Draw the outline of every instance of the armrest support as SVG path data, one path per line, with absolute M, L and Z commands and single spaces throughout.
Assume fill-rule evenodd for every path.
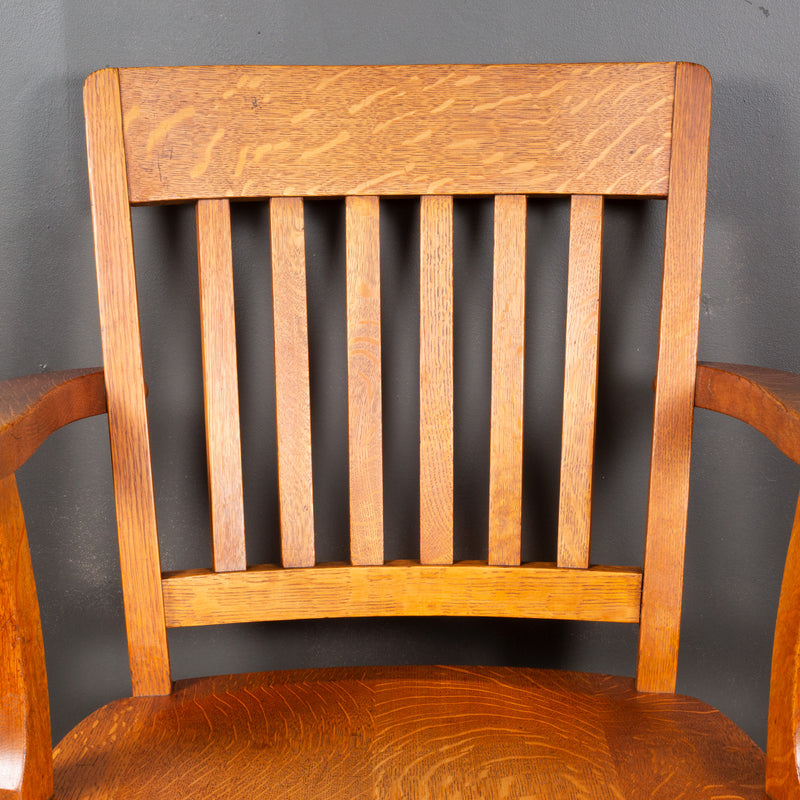
M 53 780 L 48 692 L 38 603 L 25 525 L 14 473 L 52 432 L 70 422 L 107 411 L 102 369 L 95 368 L 39 374 L 0 382 L 0 799 L 42 800 L 52 794 Z
M 52 432 L 72 421 L 107 412 L 103 372 L 100 368 L 59 371 L 0 381 L 0 478 L 13 474 Z
M 800 797 L 800 762 L 798 758 L 798 735 L 800 731 L 800 554 L 800 500 L 798 504 L 785 565 L 776 626 L 771 673 L 767 749 L 767 791 L 771 798 Z M 800 464 L 800 375 L 750 366 L 710 363 L 700 363 L 697 368 L 695 405 L 724 413 L 746 422 L 769 438 L 781 451 Z
M 697 369 L 695 406 L 720 412 L 732 416 L 749 424 L 766 436 L 786 455 L 800 464 L 800 375 L 781 371 L 749 366 L 718 363 L 699 363 Z

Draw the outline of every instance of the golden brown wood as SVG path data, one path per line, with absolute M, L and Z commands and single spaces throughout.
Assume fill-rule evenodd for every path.
M 48 691 L 38 604 L 24 520 L 14 475 L 0 476 L 0 797 L 4 800 L 43 800 L 51 795 L 53 782 Z
M 171 697 L 120 700 L 95 713 L 60 743 L 55 752 L 55 800 L 108 796 L 120 800 L 182 800 L 201 796 L 210 800 L 238 800 L 279 797 L 288 800 L 374 798 L 552 798 L 576 800 L 608 800 L 658 798 L 690 800 L 763 800 L 764 755 L 733 723 L 711 707 L 690 697 L 637 694 L 629 678 L 523 669 L 467 667 L 370 667 L 226 676 L 179 682 Z
M 697 369 L 697 379 L 695 395 L 695 406 L 724 413 L 744 421 L 764 434 L 785 454 L 796 462 L 800 464 L 800 379 L 796 374 L 751 366 L 716 363 L 699 363 Z
M 117 70 L 111 69 L 91 74 L 84 86 L 87 144 L 102 339 L 122 577 L 133 691 L 136 695 L 168 693 L 171 686 L 168 650 L 160 589 L 160 569 L 143 372 L 134 261 Z
M 135 693 L 169 689 L 165 626 L 366 615 L 475 615 L 641 621 L 638 687 L 663 693 L 674 688 L 694 381 L 710 91 L 707 73 L 692 64 L 554 66 L 244 67 L 125 70 L 119 96 L 116 71 L 100 71 L 86 82 L 87 123 L 103 338 Z M 764 755 L 731 723 L 696 700 L 634 691 L 629 679 L 511 669 L 382 668 L 213 678 L 183 682 L 171 696 L 114 702 L 81 725 L 56 749 L 56 797 L 381 797 L 764 798 Z M 271 201 L 278 426 L 284 563 L 309 566 L 301 571 L 263 564 L 244 569 L 243 544 L 232 571 L 193 570 L 159 575 L 128 203 L 199 198 L 198 221 L 207 377 L 217 372 L 223 410 L 211 412 L 210 452 L 238 445 L 228 198 L 282 198 Z M 602 194 L 665 196 L 669 191 L 645 568 L 588 567 Z M 520 564 L 520 539 L 526 194 L 573 194 L 559 564 Z M 352 565 L 314 565 L 302 195 L 346 195 L 348 391 Z M 422 194 L 420 362 L 421 562 L 383 563 L 379 194 Z M 489 561 L 453 564 L 452 196 L 496 194 L 493 323 Z M 784 401 L 792 391 L 756 376 L 721 377 L 701 368 L 698 402 L 753 418 L 786 450 L 796 446 L 795 406 Z M 793 717 L 774 694 L 772 744 L 775 781 L 791 772 Z M 775 659 L 784 691 L 796 694 L 797 621 L 784 609 Z M 232 489 L 232 507 L 241 508 L 239 451 L 212 473 Z M 782 608 L 795 605 L 796 568 L 791 554 Z
M 0 381 L 0 478 L 13 474 L 51 433 L 70 422 L 106 412 L 105 392 L 102 369 L 94 368 L 51 372 Z
M 236 352 L 230 214 L 228 200 L 202 200 L 197 203 L 197 230 L 206 433 L 214 569 L 218 571 L 242 570 L 246 567 L 237 366 Z
M 383 562 L 383 509 L 380 300 L 379 205 L 377 197 L 348 197 L 346 202 L 347 246 L 347 310 L 350 514 L 351 560 L 356 565 L 379 564 Z
M 798 759 L 797 740 L 800 723 L 800 681 L 798 677 L 798 665 L 800 661 L 800 547 L 800 501 L 799 497 L 783 577 L 775 635 L 770 686 L 769 719 L 767 745 L 766 788 L 772 798 L 792 798 L 800 796 L 800 763 Z
M 575 195 L 571 202 L 564 395 L 563 408 L 558 539 L 558 564 L 563 567 L 586 568 L 589 564 L 597 387 L 601 274 L 603 197 Z
M 521 558 L 522 447 L 524 371 L 526 198 L 522 196 L 499 196 L 495 199 L 492 346 L 489 517 L 489 563 L 495 565 L 519 565 Z
M 454 469 L 453 368 L 453 202 L 451 196 L 426 196 L 421 199 L 420 304 L 420 561 L 424 564 L 446 564 L 453 562 L 453 491 Z
M 239 196 L 256 197 L 283 195 L 574 193 L 665 196 L 667 187 L 674 64 L 589 64 L 585 65 L 438 65 L 375 67 L 197 67 L 127 70 L 122 73 L 126 145 L 130 154 L 131 199 L 135 202 Z
M 667 203 L 661 313 L 645 555 L 642 616 L 637 669 L 637 688 L 642 691 L 674 691 L 676 676 L 681 607 L 683 563 L 686 522 L 700 290 L 704 228 L 711 93 L 711 82 L 707 70 L 697 65 L 679 63 L 676 74 L 672 159 L 670 169 L 670 193 Z
M 314 526 L 311 449 L 308 334 L 303 204 L 300 198 L 274 198 L 270 204 L 270 223 L 273 281 L 273 305 L 278 457 L 280 487 L 282 564 L 287 568 L 314 565 Z
M 400 561 L 377 567 L 355 567 L 339 564 L 326 564 L 300 572 L 269 566 L 252 567 L 243 573 L 220 575 L 204 569 L 167 574 L 163 582 L 168 627 L 268 620 L 357 616 L 482 616 L 539 617 L 624 622 L 637 622 L 639 618 L 641 571 L 634 568 L 594 567 L 587 570 L 564 570 L 552 564 L 532 563 L 513 568 L 488 566 L 485 562 L 464 562 L 449 566 Z

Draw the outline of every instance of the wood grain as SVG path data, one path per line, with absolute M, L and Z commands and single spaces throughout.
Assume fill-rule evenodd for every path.
M 700 368 L 704 384 L 694 391 L 711 83 L 704 69 L 689 64 L 629 65 L 167 68 L 123 70 L 103 70 L 86 81 L 87 132 L 107 389 L 134 693 L 165 693 L 170 687 L 165 627 L 319 617 L 419 615 L 543 617 L 640 623 L 637 687 L 660 694 L 675 689 L 692 411 L 695 400 L 751 419 L 788 452 L 798 448 L 794 384 L 768 376 Z M 763 798 L 764 755 L 718 712 L 687 698 L 635 692 L 629 679 L 505 669 L 381 668 L 200 679 L 182 683 L 170 697 L 137 698 L 112 704 L 77 728 L 55 751 L 57 797 L 380 797 Z M 201 292 L 207 340 L 206 378 L 217 371 L 222 403 L 211 415 L 215 453 L 238 445 L 228 198 L 275 198 L 271 212 L 284 562 L 309 568 L 244 567 L 243 544 L 230 572 L 199 570 L 159 575 L 129 204 L 198 198 Z M 645 568 L 588 567 L 602 200 L 599 194 L 665 196 L 669 188 Z M 570 247 L 563 470 L 558 563 L 520 565 L 526 194 L 574 194 Z M 347 318 L 351 564 L 314 565 L 303 223 L 300 195 L 346 195 Z M 453 194 L 495 194 L 489 562 L 452 562 L 452 200 Z M 421 562 L 383 563 L 380 242 L 378 194 L 421 194 Z M 790 785 L 796 724 L 797 575 L 795 535 L 787 569 L 776 653 L 775 691 L 794 698 L 788 710 L 773 693 L 770 748 L 775 786 Z M 240 457 L 228 451 L 226 466 L 212 468 L 241 504 Z
M 348 375 L 348 409 L 349 473 L 351 560 L 356 565 L 379 564 L 383 562 L 383 510 L 380 294 L 380 252 L 379 205 L 377 197 L 348 197 L 346 203 L 347 319 Z
M 38 603 L 24 519 L 15 480 L 14 474 L 0 477 L 0 798 L 11 800 L 43 800 L 51 795 L 53 783 L 48 690 Z
M 571 202 L 564 394 L 563 407 L 558 536 L 558 564 L 563 567 L 584 568 L 589 565 L 591 532 L 592 495 L 597 392 L 599 327 L 601 282 L 603 197 L 575 195 Z
M 697 369 L 697 380 L 695 394 L 695 406 L 721 412 L 748 423 L 770 439 L 783 453 L 796 462 L 800 464 L 800 376 L 792 373 L 744 365 L 716 363 L 699 363 Z
M 117 70 L 107 70 L 92 74 L 84 85 L 88 164 L 103 352 L 123 590 L 133 689 L 135 695 L 168 693 L 171 687 L 169 658 L 160 587 L 161 575 L 145 396 L 132 235 Z
M 482 562 L 464 562 L 454 565 L 425 565 L 402 561 L 376 567 L 355 567 L 339 564 L 328 564 L 301 571 L 284 570 L 270 565 L 252 567 L 245 572 L 222 575 L 202 569 L 164 575 L 163 589 L 167 612 L 167 624 L 171 627 L 267 620 L 362 616 L 507 616 L 635 622 L 639 619 L 641 572 L 635 568 L 595 567 L 585 570 L 565 570 L 548 563 L 533 563 L 515 567 L 494 567 Z
M 670 192 L 667 205 L 661 311 L 645 551 L 642 617 L 637 668 L 637 688 L 642 691 L 675 691 L 681 608 L 692 424 L 694 399 L 701 271 L 702 266 L 711 99 L 711 82 L 707 70 L 697 65 L 679 63 L 676 74 L 673 148 L 670 172 Z
M 451 196 L 426 196 L 421 199 L 420 222 L 421 234 L 420 257 L 420 561 L 424 564 L 444 564 L 453 562 L 453 518 L 454 456 L 453 375 L 453 201 Z
M 284 567 L 310 566 L 314 564 L 314 517 L 311 448 L 308 333 L 303 202 L 300 198 L 273 198 L 270 203 L 276 401 L 282 561 Z
M 246 566 L 240 430 L 230 215 L 228 200 L 202 200 L 197 203 L 198 270 L 199 275 L 205 417 L 213 560 L 215 571 L 243 570 Z
M 144 800 L 284 798 L 288 800 L 374 798 L 506 798 L 568 798 L 572 800 L 610 800 L 652 798 L 695 800 L 763 800 L 764 755 L 732 722 L 706 704 L 688 697 L 638 694 L 629 679 L 577 673 L 486 667 L 374 667 L 224 676 L 179 682 L 172 697 L 119 700 L 96 713 L 60 743 L 55 752 L 56 800 L 113 797 L 117 800 Z
M 13 474 L 34 452 L 51 433 L 69 423 L 90 416 L 105 413 L 106 407 L 103 371 L 99 367 L 43 373 L 0 381 L 0 478 Z
M 492 354 L 489 511 L 489 563 L 495 565 L 516 565 L 521 561 L 522 451 L 524 376 L 526 200 L 525 196 L 498 196 L 495 200 L 492 329 Z
M 588 64 L 584 65 L 451 65 L 336 67 L 192 67 L 125 70 L 122 74 L 126 146 L 130 155 L 131 199 L 135 202 L 240 196 L 385 194 L 389 195 L 565 193 L 665 196 L 668 180 L 674 64 Z

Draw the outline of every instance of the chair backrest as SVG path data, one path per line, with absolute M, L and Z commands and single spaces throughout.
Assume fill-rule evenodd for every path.
M 209 67 L 101 70 L 86 79 L 85 106 L 98 283 L 124 593 L 134 694 L 170 691 L 167 627 L 288 618 L 399 615 L 487 615 L 640 622 L 638 687 L 655 691 L 674 690 L 680 610 L 704 220 L 711 81 L 702 66 L 670 63 L 531 66 Z M 645 553 L 643 568 L 589 566 L 596 403 L 603 197 L 667 197 L 663 277 Z M 156 524 L 136 288 L 130 205 L 196 201 L 206 431 L 214 568 L 161 574 Z M 522 445 L 527 195 L 571 195 L 562 443 L 557 562 L 521 564 Z M 351 564 L 315 564 L 303 197 L 345 197 Z M 384 564 L 381 367 L 379 196 L 420 196 L 420 491 L 419 560 Z M 453 563 L 453 197 L 494 195 L 494 241 L 488 561 Z M 269 200 L 282 565 L 249 565 L 245 548 L 230 219 L 231 199 Z

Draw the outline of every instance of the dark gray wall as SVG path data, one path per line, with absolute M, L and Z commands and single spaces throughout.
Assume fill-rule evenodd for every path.
M 0 331 L 0 377 L 100 363 L 80 98 L 84 75 L 101 66 L 209 63 L 344 63 L 692 60 L 708 66 L 715 88 L 700 354 L 704 359 L 740 361 L 800 371 L 797 274 L 800 155 L 800 6 L 768 0 L 712 0 L 708 2 L 413 2 L 107 2 L 5 0 L 0 9 Z M 764 744 L 771 635 L 798 474 L 796 467 L 737 422 L 697 412 L 679 689 L 719 705 Z M 56 738 L 96 705 L 128 692 L 105 420 L 77 423 L 49 441 L 20 474 L 42 604 Z M 619 671 L 632 670 L 635 631 L 536 622 L 409 621 L 284 624 L 226 631 L 183 631 L 172 640 L 176 674 L 393 660 L 533 663 Z M 197 391 L 196 300 L 179 300 L 182 289 L 194 293 L 192 215 L 171 209 L 159 218 L 137 213 L 139 229 L 156 235 L 162 255 L 143 244 L 146 340 L 155 440 L 166 566 L 203 564 L 208 552 Z M 659 267 L 654 248 L 636 249 L 632 234 L 659 230 L 659 210 L 623 203 L 610 205 L 607 236 L 603 358 L 611 373 L 602 385 L 596 560 L 640 557 L 645 450 L 627 440 L 647 427 L 656 289 L 644 280 Z M 478 323 L 459 323 L 469 345 L 456 356 L 462 366 L 459 485 L 464 549 L 486 510 L 476 498 L 485 473 L 485 440 L 471 434 L 486 407 L 469 376 L 482 370 L 486 338 L 486 254 L 473 239 L 491 224 L 491 208 L 478 202 L 457 211 L 457 249 L 469 266 L 459 290 L 460 308 L 476 307 Z M 401 388 L 414 373 L 413 336 L 393 312 L 413 303 L 415 256 L 394 241 L 416 225 L 414 204 L 396 203 L 386 213 L 384 287 L 393 296 L 384 325 L 387 340 L 399 341 L 387 376 L 387 402 L 413 419 L 414 393 Z M 558 382 L 558 364 L 536 348 L 560 335 L 563 243 L 565 208 L 543 209 L 532 203 L 529 239 L 537 245 L 529 305 L 542 312 L 532 324 L 531 373 Z M 274 491 L 261 488 L 274 467 L 267 453 L 272 422 L 267 378 L 253 376 L 242 384 L 250 534 L 256 553 L 274 555 L 259 533 L 275 525 Z M 527 390 L 533 417 L 526 432 L 526 528 L 537 533 L 552 527 L 557 426 L 547 421 L 555 405 L 539 377 Z M 237 256 L 237 293 L 243 305 L 241 360 L 250 375 L 269 373 L 268 319 L 258 312 L 269 300 L 263 272 L 252 272 L 263 238 Z M 341 208 L 323 202 L 308 212 L 314 306 L 326 310 L 341 304 Z M 342 385 L 331 372 L 341 361 L 341 333 L 334 316 L 315 335 L 312 358 L 321 368 L 315 395 L 329 399 L 340 421 Z M 319 500 L 335 557 L 344 518 L 344 471 L 336 467 Z M 389 547 L 402 550 L 416 500 L 399 489 L 386 500 L 394 512 Z M 341 466 L 342 430 L 324 435 L 315 417 L 318 469 L 328 457 Z M 387 432 L 389 466 L 415 467 L 402 429 Z M 246 209 L 237 218 L 237 234 L 264 236 L 263 211 Z M 201 554 L 181 559 L 197 538 Z M 631 331 L 620 357 L 611 348 Z M 621 467 L 622 443 L 634 460 Z M 536 537 L 530 554 L 547 553 Z

